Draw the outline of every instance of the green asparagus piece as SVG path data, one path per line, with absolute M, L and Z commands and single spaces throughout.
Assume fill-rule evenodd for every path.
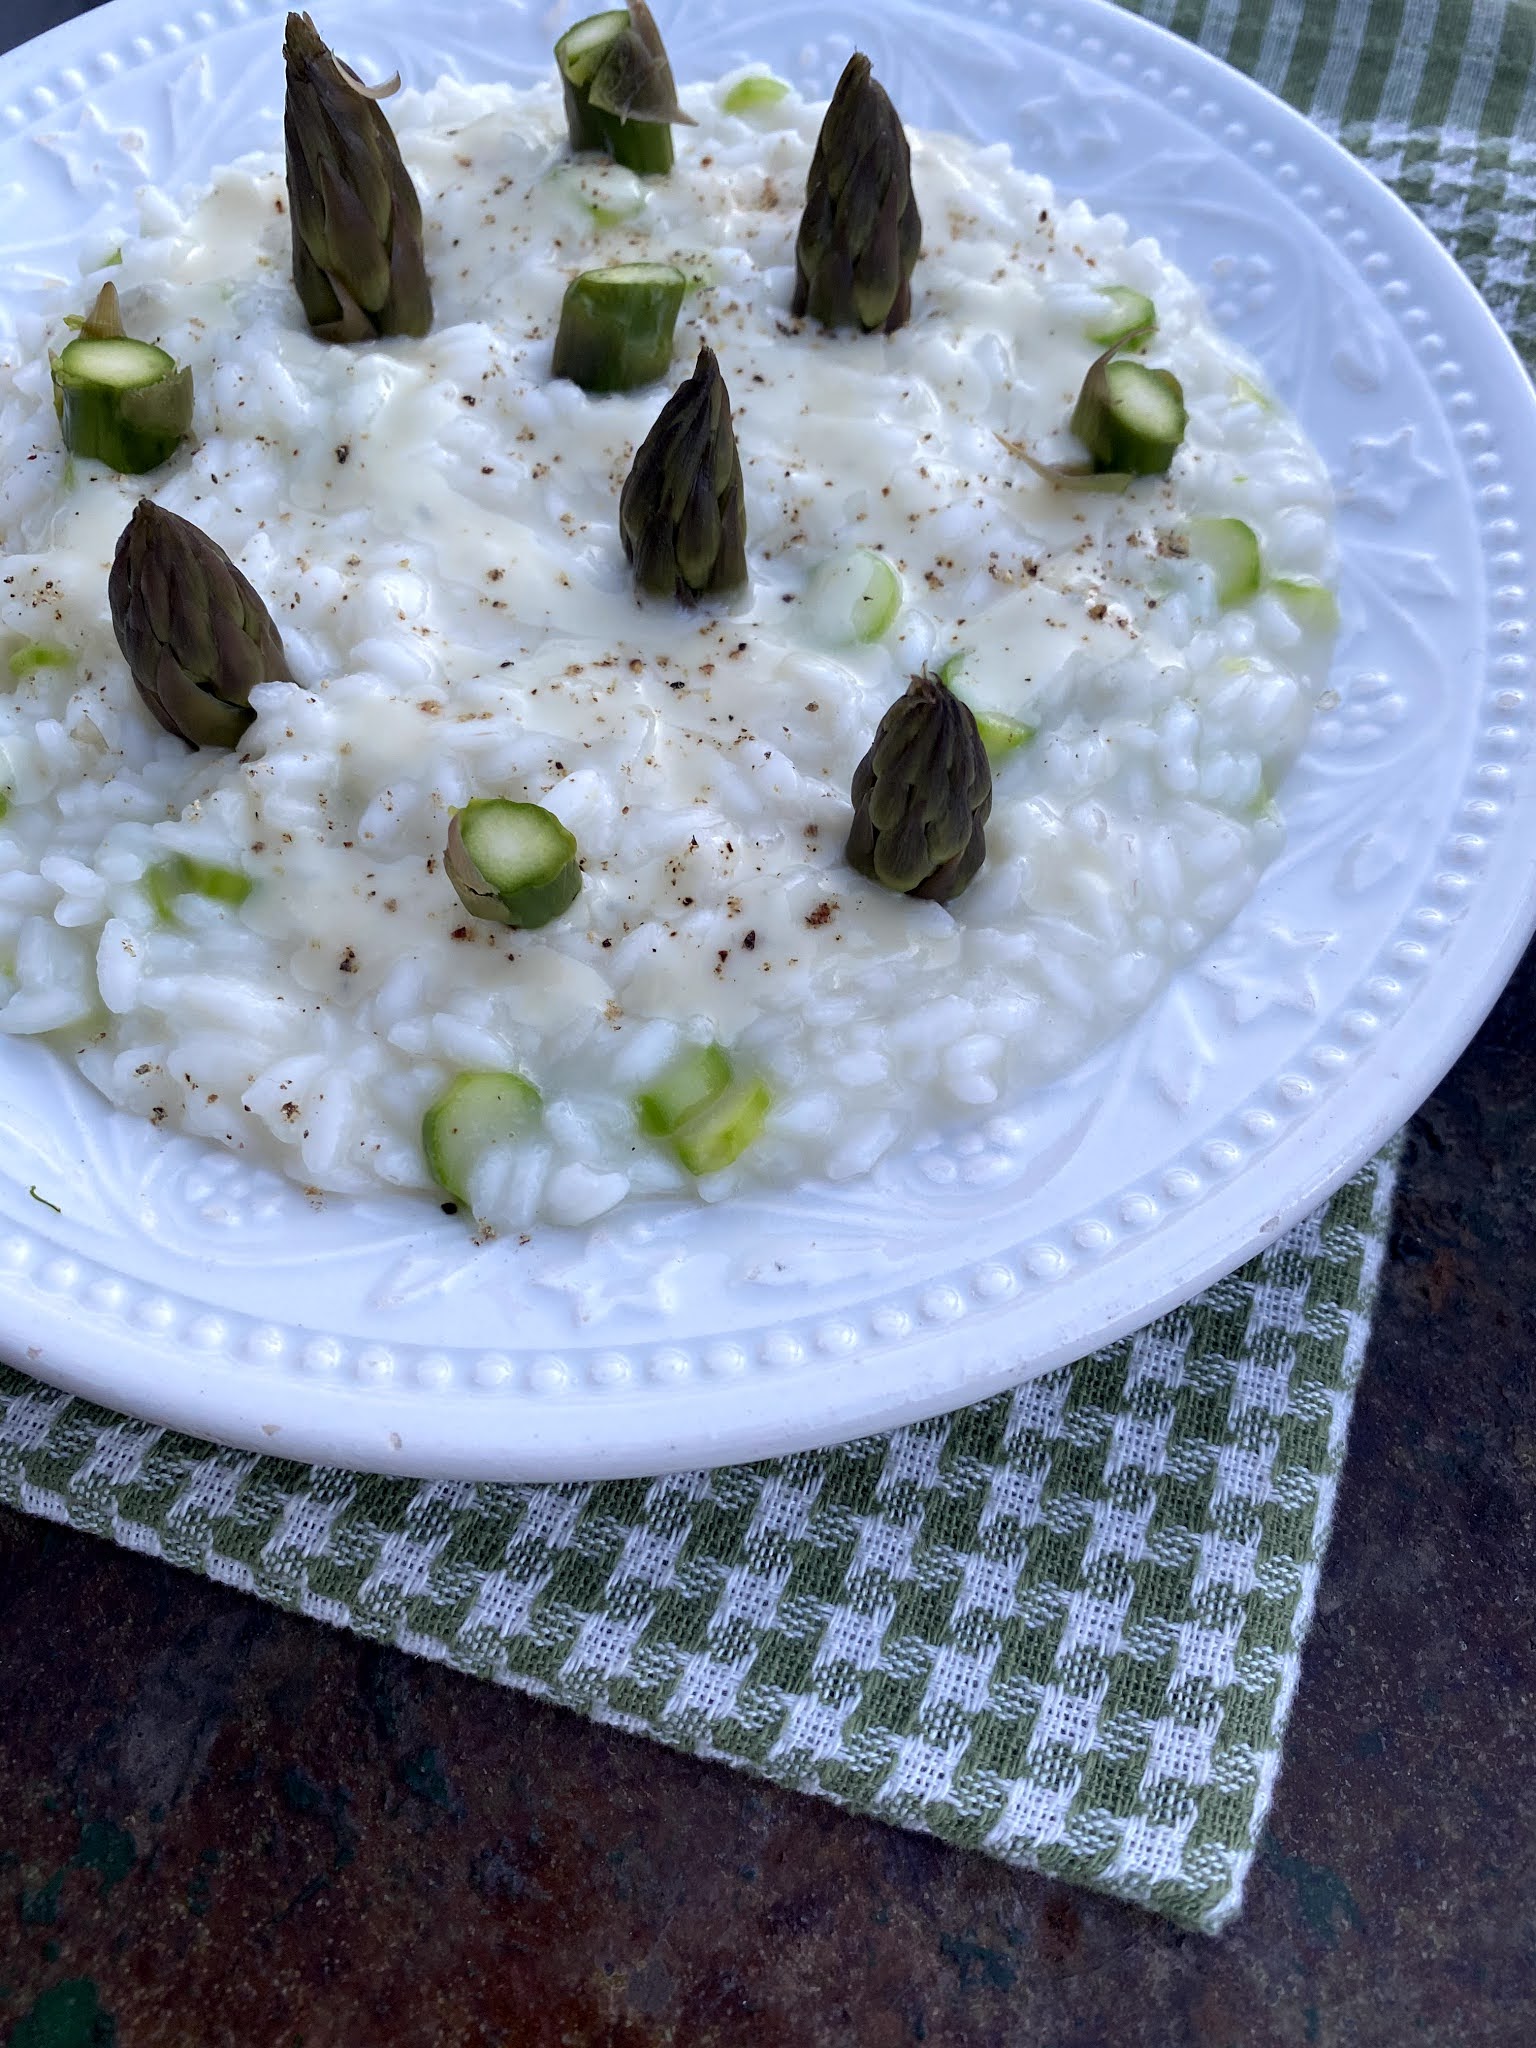
M 740 1078 L 684 1122 L 673 1135 L 673 1147 L 680 1162 L 688 1172 L 700 1177 L 721 1171 L 735 1161 L 759 1136 L 773 1101 L 768 1085 L 760 1076 L 750 1075 Z
M 587 158 L 556 163 L 548 174 L 548 183 L 566 199 L 572 211 L 584 222 L 599 230 L 617 227 L 638 219 L 646 210 L 649 195 L 642 179 L 628 168 L 606 159 L 600 163 Z
M 498 1144 L 517 1142 L 537 1123 L 543 1102 L 538 1090 L 518 1074 L 483 1071 L 461 1074 L 429 1107 L 423 1119 L 422 1144 L 428 1167 L 436 1183 L 457 1202 L 472 1208 L 469 1186 L 475 1169 L 488 1150 Z
M 287 75 L 285 134 L 294 281 L 312 331 L 327 342 L 358 342 L 391 335 L 423 336 L 431 328 L 433 308 L 424 255 L 420 202 L 378 101 L 399 88 L 399 75 L 379 87 L 367 87 L 327 48 L 307 14 L 288 14 L 285 43 Z
M 1087 373 L 1070 422 L 1071 432 L 1086 446 L 1097 473 L 1118 476 L 1165 475 L 1182 440 L 1188 420 L 1181 386 L 1171 371 L 1151 368 L 1137 361 L 1116 360 L 1119 351 L 1141 337 L 1135 332 L 1110 345 L 1094 362 Z
M 1098 295 L 1104 302 L 1103 310 L 1096 316 L 1087 331 L 1086 339 L 1098 346 L 1120 347 L 1134 339 L 1140 339 L 1156 329 L 1156 313 L 1153 301 L 1145 294 L 1126 286 L 1101 287 Z
M 535 804 L 498 798 L 474 799 L 451 818 L 444 858 L 445 870 L 466 909 L 477 917 L 523 929 L 539 928 L 566 910 L 581 892 L 582 880 L 576 840 L 553 813 Z
M 8 673 L 13 679 L 20 680 L 41 670 L 71 666 L 76 658 L 70 650 L 50 643 L 33 643 L 14 650 L 7 658 Z
M 687 1046 L 636 1099 L 635 1105 L 641 1129 L 652 1136 L 669 1136 L 719 1097 L 733 1080 L 733 1067 L 728 1052 L 717 1043 Z
M 738 80 L 725 94 L 721 103 L 723 112 L 740 116 L 777 104 L 788 95 L 790 88 L 786 82 L 769 73 L 754 73 Z
M 1307 632 L 1330 635 L 1337 632 L 1340 620 L 1337 596 L 1327 585 L 1310 578 L 1276 578 L 1267 585 L 1268 589 L 1282 601 L 1298 626 Z
M 893 333 L 911 316 L 910 280 L 921 247 L 921 220 L 911 186 L 909 146 L 902 124 L 885 92 L 873 78 L 868 57 L 856 52 L 843 72 L 820 130 L 808 177 L 806 201 L 796 242 L 796 282 L 791 311 L 829 326 Z
M 584 272 L 573 281 L 565 293 L 553 357 L 553 373 L 595 394 L 631 390 L 663 378 L 670 363 L 676 320 L 688 285 L 684 272 L 669 264 L 637 263 Z
M 183 854 L 175 854 L 153 864 L 145 872 L 144 881 L 146 893 L 159 921 L 168 924 L 176 922 L 176 902 L 185 895 L 199 895 L 212 901 L 238 907 L 249 897 L 252 887 L 251 879 L 240 871 Z
M 113 628 L 137 690 L 160 724 L 192 746 L 235 747 L 254 717 L 249 702 L 251 689 L 263 681 L 292 679 L 281 637 L 263 601 L 223 550 L 194 524 L 142 498 L 118 542 L 107 588 Z
M 1257 594 L 1261 579 L 1261 562 L 1258 538 L 1247 523 L 1237 518 L 1208 518 L 1191 521 L 1188 536 L 1192 552 L 1210 567 L 1215 577 L 1218 606 L 1225 610 Z
M 1039 728 L 1002 712 L 981 707 L 973 701 L 974 691 L 965 685 L 967 653 L 962 649 L 944 662 L 939 671 L 940 680 L 971 709 L 990 765 L 994 770 L 1012 754 L 1033 740 Z
M 913 678 L 905 694 L 882 716 L 871 746 L 856 769 L 852 787 L 854 817 L 845 857 L 857 872 L 897 892 L 947 902 L 963 891 L 985 860 L 984 826 L 992 805 L 990 763 L 972 711 L 938 677 L 926 671 Z
M 158 346 L 125 336 L 116 286 L 104 284 L 90 313 L 67 323 L 79 331 L 60 354 L 51 358 L 55 406 L 66 448 L 74 455 L 99 460 L 120 474 L 142 474 L 165 463 L 191 431 L 193 400 L 192 373 Z
M 979 711 L 974 714 L 978 732 L 992 768 L 996 768 L 1011 755 L 1031 742 L 1036 734 L 1037 728 L 1002 713 Z
M 741 466 L 731 422 L 729 396 L 713 351 L 702 345 L 693 374 L 669 399 L 637 454 L 620 498 L 620 528 L 626 556 L 641 590 L 691 603 L 704 596 L 734 592 L 746 583 L 744 491 Z
M 673 167 L 674 151 L 670 123 L 694 124 L 678 103 L 675 85 L 662 39 L 645 0 L 634 0 L 630 7 L 598 13 L 575 24 L 555 45 L 555 55 L 563 86 L 570 142 L 573 150 L 599 150 L 641 175 L 664 175 Z
M 897 618 L 904 592 L 899 572 L 881 552 L 859 548 L 818 565 L 807 582 L 806 603 L 809 622 L 815 635 L 832 646 L 874 642 L 882 638 Z

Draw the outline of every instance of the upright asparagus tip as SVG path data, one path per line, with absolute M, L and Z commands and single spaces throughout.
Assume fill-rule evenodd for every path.
M 70 320 L 65 324 L 76 325 L 82 338 L 90 340 L 120 340 L 126 338 L 118 292 L 114 282 L 104 283 L 90 311 L 78 321 Z
M 159 723 L 192 746 L 235 746 L 253 718 L 249 693 L 259 682 L 290 679 L 291 674 L 279 632 L 262 599 L 220 546 L 195 525 L 144 497 L 138 503 L 117 544 L 108 589 L 112 626 L 138 692 Z
M 398 76 L 377 86 L 367 85 L 333 55 L 307 14 L 290 13 L 284 43 L 287 74 L 285 138 L 295 284 L 312 330 L 323 339 L 347 343 L 396 334 L 421 336 L 430 330 L 433 308 L 424 255 L 420 204 L 392 131 L 377 102 L 399 86 Z
M 285 20 L 284 57 L 290 65 L 312 61 L 330 53 L 308 12 L 290 11 Z
M 620 499 L 620 527 L 625 553 L 641 590 L 691 603 L 704 596 L 731 593 L 746 584 L 744 485 L 731 419 L 729 395 L 713 350 L 703 343 L 692 376 L 670 397 L 636 456 Z
M 792 310 L 829 326 L 893 333 L 911 316 L 910 279 L 921 247 L 921 220 L 911 186 L 909 145 L 899 118 L 862 52 L 855 52 L 844 69 L 819 134 L 808 178 L 806 202 L 796 243 L 796 281 Z
M 886 711 L 854 776 L 851 793 L 854 815 L 845 857 L 857 872 L 893 891 L 940 902 L 950 901 L 966 888 L 985 858 L 984 827 L 993 802 L 990 763 L 972 711 L 940 678 L 925 670 L 912 679 L 905 694 Z

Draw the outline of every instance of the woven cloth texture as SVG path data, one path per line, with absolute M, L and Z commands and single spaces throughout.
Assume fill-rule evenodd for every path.
M 1214 1932 L 1236 1912 L 1277 1773 L 1380 1269 L 1394 1171 L 1391 1153 L 1369 1164 L 1319 1212 L 1225 1282 L 1137 1336 L 1016 1391 L 941 1420 L 793 1459 L 646 1481 L 554 1486 L 394 1481 L 225 1450 L 112 1414 L 0 1368 L 0 1499 L 217 1578 L 289 1608 L 968 1847 L 1144 1903 L 1182 1924 Z M 1384 0 L 1384 4 L 1154 0 L 1137 9 L 1247 71 L 1335 134 L 1413 207 L 1459 260 L 1528 358 L 1536 320 L 1531 254 L 1536 228 L 1536 9 L 1521 0 Z
M 1377 1160 L 1257 1261 L 1136 1337 L 972 1409 L 822 1453 L 644 1481 L 549 1486 L 388 1480 L 224 1449 L 119 1416 L 0 1368 L 0 1500 L 194 1569 L 290 1608 L 967 1846 L 1144 1902 L 1182 1922 L 1214 1929 L 1235 1910 L 1275 1777 L 1382 1256 L 1393 1169 Z

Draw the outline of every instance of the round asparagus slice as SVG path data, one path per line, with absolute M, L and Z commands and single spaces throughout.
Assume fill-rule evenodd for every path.
M 1071 419 L 1071 430 L 1083 443 L 1101 472 L 1136 475 L 1165 475 L 1183 438 L 1188 419 L 1182 389 L 1174 373 L 1137 362 L 1099 358 L 1088 373 Z
M 428 1109 L 422 1124 L 422 1143 L 429 1171 L 445 1192 L 467 1207 L 473 1207 L 468 1189 L 475 1169 L 490 1147 L 520 1140 L 537 1122 L 543 1102 L 537 1088 L 517 1074 L 500 1072 L 471 1072 L 460 1075 Z
M 675 162 L 670 122 L 691 120 L 678 105 L 670 67 L 659 32 L 643 0 L 630 7 L 605 11 L 578 22 L 555 43 L 555 56 L 563 87 L 571 148 L 602 151 L 640 175 L 665 175 Z
M 1000 713 L 977 710 L 974 714 L 978 733 L 991 765 L 996 768 L 1011 755 L 1033 740 L 1037 729 L 1025 722 Z
M 1260 587 L 1261 564 L 1258 540 L 1249 524 L 1237 518 L 1209 518 L 1192 521 L 1188 533 L 1191 551 L 1211 568 L 1215 577 L 1218 604 L 1225 610 L 1254 596 Z
M 1331 636 L 1337 631 L 1340 621 L 1338 602 L 1334 592 L 1326 585 L 1312 578 L 1273 579 L 1268 586 L 1269 590 L 1282 601 L 1296 623 L 1305 632 Z
M 535 804 L 494 798 L 472 800 L 451 820 L 444 860 L 445 870 L 466 909 L 477 917 L 526 929 L 542 926 L 568 908 L 580 892 L 582 881 L 576 840 L 551 812 Z
M 670 1136 L 719 1097 L 733 1080 L 733 1066 L 727 1051 L 717 1043 L 687 1046 L 634 1101 L 640 1126 L 650 1136 Z
M 628 391 L 662 379 L 670 364 L 676 320 L 688 285 L 683 271 L 668 264 L 636 263 L 583 272 L 569 285 L 564 298 L 553 358 L 553 373 L 595 393 Z
M 753 1075 L 738 1079 L 680 1126 L 673 1136 L 674 1151 L 685 1170 L 700 1177 L 720 1171 L 734 1162 L 759 1136 L 772 1104 L 771 1092 L 762 1077 Z
M 124 333 L 115 285 L 106 284 L 89 314 L 69 321 L 80 332 L 52 362 L 55 404 L 66 446 L 73 455 L 99 460 L 121 474 L 142 474 L 166 462 L 191 430 L 193 399 L 192 375 L 159 346 L 130 338 Z
M 1152 331 L 1157 323 L 1154 302 L 1145 294 L 1127 286 L 1109 286 L 1101 288 L 1098 295 L 1105 304 L 1087 330 L 1086 339 L 1102 347 L 1118 347 L 1131 338 Z
M 884 555 L 864 547 L 817 566 L 810 579 L 807 595 L 810 625 L 817 636 L 833 646 L 876 642 L 888 631 L 900 608 L 903 590 L 899 573 Z
M 769 73 L 755 73 L 739 79 L 727 92 L 720 103 L 724 112 L 735 115 L 744 115 L 756 110 L 776 104 L 786 97 L 791 88 L 785 81 Z
M 995 769 L 1012 754 L 1031 742 L 1036 735 L 1037 727 L 1000 711 L 982 708 L 977 702 L 974 685 L 967 679 L 968 652 L 960 650 L 949 658 L 939 669 L 940 680 L 971 709 L 979 736 L 991 766 Z
M 548 185 L 562 196 L 576 216 L 601 231 L 637 220 L 645 211 L 649 199 L 643 179 L 626 167 L 612 162 L 598 163 L 588 160 L 557 163 L 548 174 Z

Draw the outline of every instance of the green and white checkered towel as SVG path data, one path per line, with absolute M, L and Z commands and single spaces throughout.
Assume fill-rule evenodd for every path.
M 1244 1271 L 1132 1339 L 978 1408 L 821 1454 L 643 1482 L 550 1486 L 393 1481 L 223 1450 L 106 1412 L 0 1369 L 0 1500 L 161 1556 L 293 1609 L 970 1847 L 1145 1903 L 1184 1924 L 1214 1931 L 1235 1913 L 1279 1763 L 1382 1255 L 1393 1168 L 1381 1158 Z M 1535 335 L 1536 10 L 1524 0 L 1252 0 L 1148 0 L 1141 10 L 1250 72 L 1339 135 L 1445 239 L 1523 347 Z

